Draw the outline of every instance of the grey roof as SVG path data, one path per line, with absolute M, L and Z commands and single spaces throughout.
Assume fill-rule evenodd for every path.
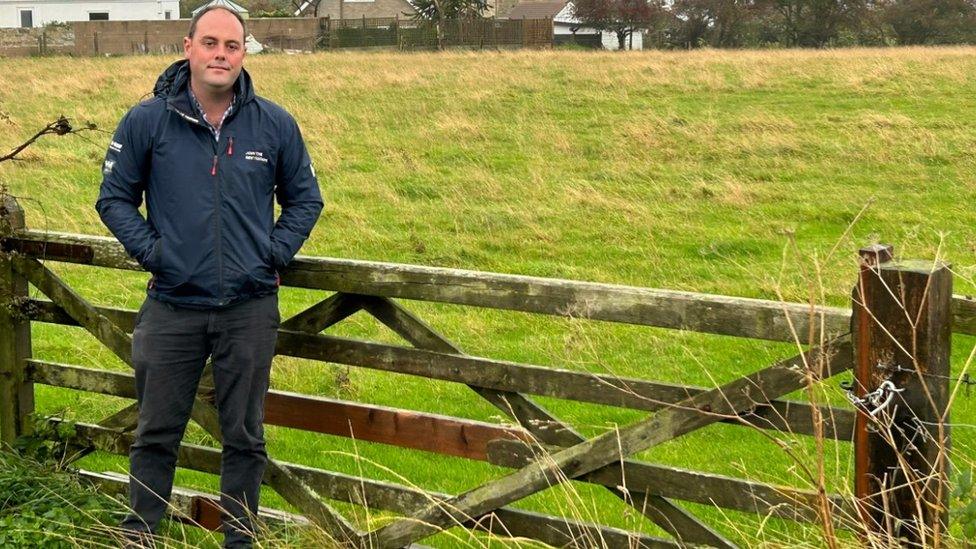
M 249 10 L 229 0 L 212 0 L 211 2 L 204 4 L 193 10 L 192 15 L 196 15 L 201 10 L 208 6 L 215 5 L 224 7 L 235 11 L 242 15 L 247 15 Z
M 567 4 L 567 0 L 547 1 L 542 1 L 535 0 L 520 2 L 514 6 L 507 16 L 508 19 L 542 19 L 555 17 Z

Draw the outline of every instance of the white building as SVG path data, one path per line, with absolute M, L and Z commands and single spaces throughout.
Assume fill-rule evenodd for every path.
M 571 1 L 565 0 L 524 0 L 515 5 L 507 15 L 507 19 L 551 19 L 553 23 L 554 41 L 557 45 L 569 43 L 575 43 L 591 47 L 612 50 L 618 49 L 619 45 L 616 33 L 607 31 L 601 31 L 583 26 L 573 14 L 573 5 Z M 627 49 L 641 50 L 643 46 L 642 42 L 643 34 L 638 30 L 628 37 L 627 44 Z
M 0 28 L 27 27 L 40 27 L 53 22 L 112 20 L 163 20 L 180 18 L 179 0 L 0 0 Z

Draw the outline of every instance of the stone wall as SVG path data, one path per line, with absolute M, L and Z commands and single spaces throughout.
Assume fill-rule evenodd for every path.
M 49 27 L 29 28 L 0 28 L 0 56 L 12 57 L 17 56 L 26 56 L 52 54 L 68 54 L 74 52 L 74 32 L 70 26 L 53 26 Z

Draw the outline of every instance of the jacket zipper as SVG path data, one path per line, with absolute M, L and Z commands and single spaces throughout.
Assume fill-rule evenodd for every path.
M 217 172 L 218 157 L 219 155 L 215 153 L 213 160 L 210 175 L 212 176 L 216 176 Z M 232 156 L 233 152 L 233 137 L 229 137 L 227 152 L 228 157 Z
M 217 176 L 215 180 L 215 190 L 217 199 L 215 220 L 217 228 L 216 252 L 218 267 L 218 303 L 222 303 L 224 299 L 223 270 L 222 253 L 222 235 L 221 230 L 222 226 L 221 215 L 222 204 L 221 187 L 221 178 L 217 173 L 217 163 L 219 151 L 219 141 L 213 140 L 214 154 L 214 161 L 212 171 L 212 175 Z
M 217 177 L 215 181 L 216 201 L 215 207 L 216 243 L 216 250 L 218 273 L 218 302 L 222 304 L 224 293 L 222 255 L 222 241 L 220 212 L 222 203 L 222 198 L 220 190 L 220 178 L 217 172 L 217 168 L 219 153 L 219 140 L 212 140 L 213 160 L 210 172 L 211 176 Z M 213 136 L 209 129 L 196 118 L 188 115 L 170 104 L 166 106 L 188 121 L 195 124 L 206 130 L 210 139 Z M 233 137 L 229 137 L 227 155 L 231 157 L 233 150 Z M 224 123 L 226 126 L 227 119 Z

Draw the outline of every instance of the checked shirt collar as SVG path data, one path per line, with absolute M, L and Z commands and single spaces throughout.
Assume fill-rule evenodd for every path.
M 232 101 L 221 117 L 220 122 L 216 127 L 207 120 L 204 109 L 195 96 L 190 86 L 187 86 L 187 91 L 192 103 L 206 126 L 209 128 L 214 136 L 215 141 L 219 141 L 219 136 L 223 123 L 232 111 L 234 103 L 236 99 L 236 94 L 232 97 Z

